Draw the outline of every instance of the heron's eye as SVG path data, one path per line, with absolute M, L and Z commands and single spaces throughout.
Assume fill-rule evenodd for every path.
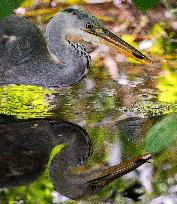
M 93 29 L 94 26 L 90 23 L 87 23 L 86 26 L 87 29 Z
M 97 185 L 92 184 L 94 185 L 90 185 L 89 188 L 90 191 L 95 191 L 97 187 L 95 186 Z

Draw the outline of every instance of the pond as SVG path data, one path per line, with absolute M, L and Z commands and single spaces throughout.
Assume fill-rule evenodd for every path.
M 160 69 L 155 75 L 148 76 L 149 72 L 143 69 L 144 76 L 138 73 L 142 66 L 125 64 L 121 66 L 122 70 L 117 81 L 109 76 L 108 70 L 104 67 L 96 66 L 91 68 L 87 77 L 81 82 L 71 87 L 58 90 L 47 90 L 40 87 L 20 85 L 22 86 L 7 86 L 1 87 L 1 113 L 16 116 L 16 118 L 48 118 L 59 121 L 64 120 L 77 124 L 84 128 L 89 133 L 93 146 L 93 155 L 89 161 L 88 167 L 107 163 L 111 166 L 134 157 L 140 155 L 144 152 L 144 140 L 150 127 L 162 120 L 165 115 L 176 111 L 176 103 L 159 101 L 159 97 L 163 97 L 163 92 L 159 93 L 156 84 L 158 79 L 160 84 L 165 81 L 166 76 L 175 74 L 175 70 L 166 69 L 166 73 L 161 77 L 159 73 L 164 71 Z M 117 201 L 121 200 L 120 192 L 129 193 L 128 189 L 132 185 L 132 192 L 135 185 L 141 185 L 137 187 L 143 192 L 143 190 L 151 194 L 164 192 L 168 193 L 169 187 L 175 190 L 176 176 L 175 172 L 176 168 L 175 164 L 176 160 L 175 151 L 175 143 L 168 149 L 162 153 L 151 163 L 145 164 L 136 171 L 132 172 L 108 186 L 102 193 L 107 198 L 114 193 Z M 46 193 L 45 197 L 51 197 L 46 192 L 52 190 L 50 181 L 39 180 L 34 184 L 27 187 L 20 187 L 20 190 L 11 189 L 8 194 L 24 198 L 25 194 L 33 197 L 33 192 L 38 188 L 42 188 Z M 53 199 L 59 199 L 57 195 L 53 192 Z M 130 196 L 137 196 L 130 192 Z M 143 198 L 148 200 L 148 196 Z M 155 187 L 156 191 L 152 191 Z
M 31 127 L 32 121 L 52 121 L 61 122 L 65 121 L 76 124 L 88 132 L 92 145 L 92 154 L 85 166 L 86 169 L 116 165 L 123 161 L 129 160 L 148 152 L 154 153 L 154 158 L 133 171 L 112 182 L 96 195 L 88 197 L 82 201 L 73 201 L 63 196 L 54 189 L 49 178 L 49 168 L 52 157 L 64 147 L 58 144 L 52 151 L 49 161 L 45 154 L 49 151 L 46 146 L 41 142 L 41 148 L 43 152 L 43 157 L 33 156 L 39 159 L 45 164 L 42 168 L 46 169 L 42 175 L 36 173 L 33 166 L 35 181 L 28 185 L 15 188 L 2 188 L 0 191 L 0 203 L 132 203 L 136 202 L 141 203 L 150 203 L 154 204 L 159 203 L 177 203 L 177 169 L 176 165 L 177 159 L 176 152 L 177 144 L 175 140 L 177 133 L 177 90 L 176 86 L 177 82 L 176 64 L 175 57 L 176 53 L 174 48 L 172 57 L 168 57 L 165 53 L 166 49 L 164 41 L 164 36 L 160 36 L 151 48 L 156 49 L 157 43 L 160 48 L 165 50 L 162 56 L 152 58 L 153 64 L 148 66 L 137 63 L 134 61 L 127 61 L 124 57 L 103 46 L 97 47 L 91 54 L 93 62 L 86 76 L 79 82 L 71 86 L 57 89 L 49 89 L 38 86 L 24 85 L 5 85 L 0 87 L 0 132 L 2 135 L 4 125 L 9 128 L 9 136 L 16 128 L 9 125 L 10 123 L 18 124 L 22 121 L 25 122 L 25 126 L 18 127 L 21 134 L 26 131 L 26 135 L 31 134 L 26 127 Z M 155 30 L 164 29 L 160 26 L 151 28 L 154 37 L 157 34 Z M 41 126 L 36 122 L 47 135 L 48 131 L 45 124 Z M 124 35 L 125 40 L 131 41 L 131 35 Z M 12 161 L 13 168 L 18 170 L 14 161 Z M 50 145 L 50 138 L 46 137 Z M 3 156 L 0 156 L 0 160 L 3 161 Z M 28 146 L 24 139 L 24 145 Z M 18 153 L 18 147 L 14 154 Z M 44 143 L 48 143 L 45 138 Z M 34 164 L 29 162 L 29 166 Z M 4 153 L 2 148 L 1 155 Z M 19 162 L 21 158 L 19 155 Z

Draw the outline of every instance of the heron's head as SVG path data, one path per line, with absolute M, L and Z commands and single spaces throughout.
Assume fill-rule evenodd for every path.
M 133 159 L 114 166 L 108 167 L 104 167 L 92 170 L 90 172 L 86 173 L 76 173 L 77 171 L 77 167 L 73 169 L 71 169 L 71 173 L 75 176 L 73 178 L 74 187 L 70 186 L 72 189 L 69 193 L 69 197 L 70 197 L 74 199 L 80 199 L 80 198 L 95 194 L 102 190 L 103 188 L 111 182 L 132 171 L 148 161 L 153 156 L 150 154 L 147 154 L 140 156 Z
M 148 63 L 148 60 L 150 63 L 150 60 L 146 56 L 136 49 L 127 43 L 104 27 L 104 25 L 95 17 L 83 11 L 76 9 L 70 8 L 61 12 L 65 17 L 65 26 L 67 23 L 66 30 L 66 34 L 67 32 L 70 39 L 70 33 L 73 37 L 71 38 L 76 37 L 74 40 L 78 37 L 77 36 L 81 37 L 84 41 L 90 42 L 97 45 L 100 44 L 104 44 L 110 47 L 112 47 L 116 49 L 127 56 L 132 58 L 143 63 Z

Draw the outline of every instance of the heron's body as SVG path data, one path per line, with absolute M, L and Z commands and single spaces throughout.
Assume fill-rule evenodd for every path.
M 61 56 L 60 61 L 56 62 L 52 57 L 47 48 L 47 45 L 43 35 L 37 26 L 36 26 L 29 21 L 24 18 L 19 17 L 15 16 L 10 16 L 0 23 L 0 84 L 24 84 L 39 85 L 47 87 L 58 87 L 63 86 L 70 85 L 77 82 L 82 79 L 86 72 L 89 66 L 88 58 L 84 55 L 80 54 L 80 60 L 78 60 L 78 54 L 74 48 L 71 45 L 67 44 L 66 45 L 60 41 L 60 46 L 58 43 L 58 54 L 57 59 Z M 68 51 L 69 53 L 67 60 L 65 56 Z M 65 50 L 65 55 L 60 54 L 64 51 Z M 55 39 L 53 39 L 53 44 L 55 44 Z M 57 53 L 53 53 L 55 56 Z M 59 42 L 59 36 L 58 39 Z
M 38 120 L 20 121 L 16 123 L 12 122 L 4 124 L 0 124 L 0 161 L 1 165 L 0 172 L 0 188 L 24 185 L 32 182 L 43 173 L 47 165 L 52 148 L 59 144 L 63 143 L 65 145 L 59 153 L 55 155 L 50 164 L 50 176 L 53 184 L 56 190 L 67 197 L 74 199 L 78 199 L 88 195 L 91 195 L 98 192 L 106 185 L 113 180 L 133 170 L 150 159 L 150 156 L 143 156 L 122 164 L 111 167 L 106 167 L 102 169 L 97 169 L 86 171 L 88 172 L 77 173 L 77 169 L 85 163 L 91 154 L 91 143 L 88 135 L 84 129 L 74 124 L 66 122 L 56 122 L 43 119 L 36 119 Z M 74 172 L 72 171 L 73 167 L 75 168 Z
M 14 16 L 14 15 L 7 17 L 0 22 L 0 84 L 22 84 L 39 85 L 47 87 L 54 87 L 67 86 L 77 82 L 85 76 L 90 64 L 90 57 L 85 47 L 79 44 L 78 40 L 72 40 L 78 37 L 81 44 L 86 41 L 98 44 L 102 43 L 102 40 L 108 42 L 110 46 L 114 46 L 120 48 L 120 50 L 130 54 L 134 58 L 141 60 L 148 58 L 140 52 L 103 27 L 103 26 L 96 18 L 77 9 L 67 9 L 58 13 L 57 13 L 49 23 L 46 30 L 46 40 L 38 27 L 23 17 Z

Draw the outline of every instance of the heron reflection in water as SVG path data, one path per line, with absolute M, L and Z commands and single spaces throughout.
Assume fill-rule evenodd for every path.
M 135 169 L 145 163 L 152 157 L 149 153 L 144 155 L 111 167 L 107 166 L 88 170 L 87 171 L 83 170 L 83 166 L 91 155 L 91 142 L 87 133 L 84 129 L 77 125 L 67 122 L 58 122 L 45 119 L 34 119 L 36 120 L 20 121 L 16 123 L 7 121 L 9 122 L 4 125 L 1 121 L 0 128 L 0 162 L 1 166 L 0 171 L 0 188 L 5 187 L 11 187 L 23 185 L 33 182 L 36 178 L 42 174 L 47 165 L 52 149 L 59 144 L 64 143 L 65 145 L 58 154 L 53 157 L 50 166 L 50 175 L 54 188 L 63 195 L 72 199 L 80 199 L 83 197 L 97 193 L 108 184 L 112 181 Z
M 147 63 L 149 59 L 136 49 L 105 28 L 99 20 L 95 17 L 80 10 L 70 8 L 56 14 L 49 23 L 46 29 L 46 41 L 41 31 L 33 24 L 25 18 L 12 15 L 0 22 L 0 84 L 21 84 L 40 85 L 46 87 L 53 87 L 68 86 L 81 80 L 87 72 L 88 68 L 89 68 L 91 59 L 87 51 L 88 49 L 88 43 L 92 43 L 97 45 L 102 43 L 115 48 L 129 56 L 141 62 Z

